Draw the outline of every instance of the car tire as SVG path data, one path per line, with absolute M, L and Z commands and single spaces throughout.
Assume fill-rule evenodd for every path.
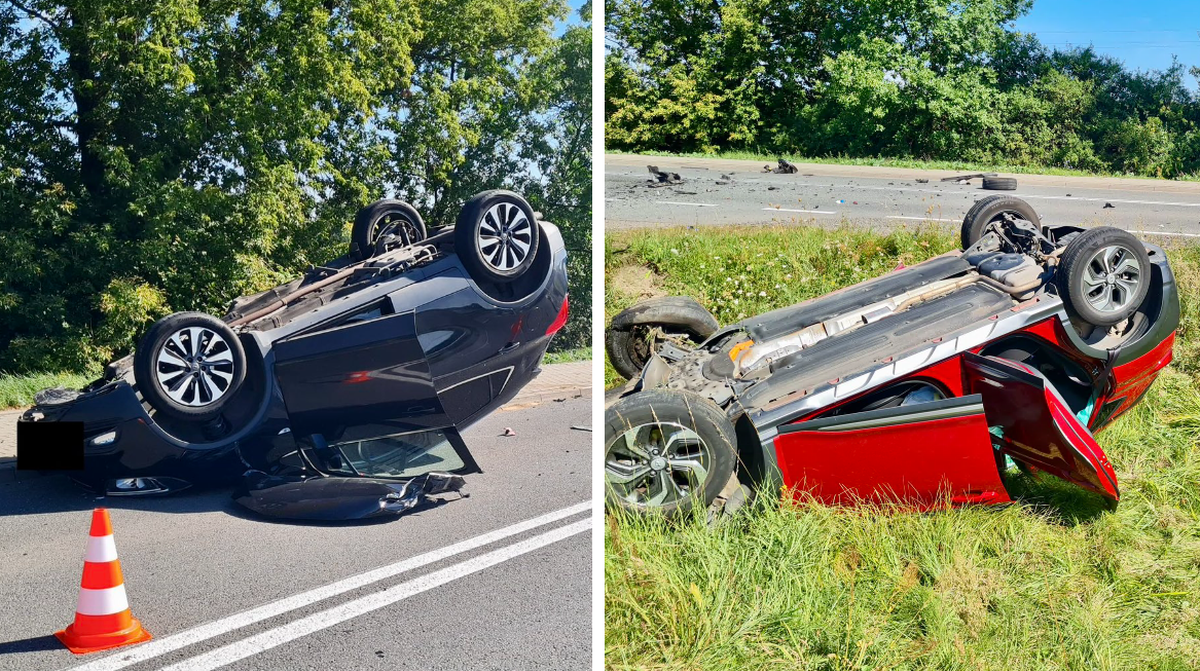
M 505 190 L 492 190 L 477 194 L 467 201 L 457 218 L 454 235 L 456 252 L 472 278 L 481 283 L 506 283 L 514 281 L 530 268 L 537 254 L 541 233 L 537 217 L 528 202 L 521 195 Z
M 1016 197 L 1004 195 L 991 195 L 978 200 L 970 209 L 964 218 L 961 228 L 962 249 L 966 250 L 983 236 L 983 231 L 986 225 L 996 220 L 1006 213 L 1010 213 L 1028 221 L 1041 228 L 1040 218 L 1034 208 L 1026 202 Z
M 1012 191 L 1017 189 L 1018 184 L 1016 178 L 992 177 L 986 177 L 982 179 L 982 189 L 989 190 Z
M 1111 227 L 1098 227 L 1086 230 L 1074 238 L 1065 248 L 1056 275 L 1057 288 L 1071 316 L 1094 326 L 1105 327 L 1116 324 L 1132 316 L 1144 300 L 1149 290 L 1151 271 L 1149 257 L 1142 242 L 1126 231 Z
M 709 311 L 690 297 L 659 297 L 644 301 L 623 311 L 614 317 L 605 333 L 605 345 L 609 360 L 615 370 L 625 378 L 630 379 L 639 374 L 649 358 L 650 349 L 649 336 L 650 330 L 656 327 L 688 333 L 690 339 L 697 344 L 704 341 L 716 331 L 719 325 Z
M 729 480 L 735 467 L 736 457 L 734 428 L 722 410 L 709 399 L 690 391 L 655 389 L 632 394 L 620 399 L 606 411 L 604 468 L 607 507 L 641 515 L 658 515 L 675 518 L 695 510 L 706 511 Z
M 180 312 L 165 317 L 154 323 L 142 339 L 136 350 L 133 368 L 138 390 L 144 399 L 155 411 L 176 419 L 200 422 L 214 418 L 237 392 L 245 378 L 247 363 L 243 347 L 233 330 L 221 320 L 200 312 Z
M 378 251 L 377 244 L 382 236 L 391 234 L 399 237 L 398 244 L 392 246 L 403 246 L 424 240 L 427 235 L 426 227 L 420 214 L 410 203 L 392 199 L 384 199 L 375 202 L 359 210 L 355 217 L 351 238 L 351 255 L 360 260 L 375 256 Z

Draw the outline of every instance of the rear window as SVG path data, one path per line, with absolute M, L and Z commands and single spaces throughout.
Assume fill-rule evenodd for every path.
M 416 433 L 400 434 L 376 439 L 343 443 L 331 446 L 330 457 L 326 459 L 329 472 L 342 475 L 394 478 L 409 478 L 435 471 L 455 471 L 464 468 L 465 464 L 444 430 L 432 430 Z

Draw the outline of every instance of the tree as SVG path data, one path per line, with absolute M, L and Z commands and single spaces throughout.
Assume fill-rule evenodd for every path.
M 432 224 L 448 223 L 457 206 L 476 190 L 504 186 L 522 189 L 535 184 L 536 153 L 523 151 L 523 135 L 533 122 L 553 127 L 556 113 L 533 86 L 543 60 L 553 61 L 560 49 L 552 31 L 567 12 L 562 0 L 211 0 L 10 0 L 0 6 L 0 116 L 6 136 L 0 148 L 0 253 L 12 261 L 0 270 L 0 369 L 80 368 L 132 347 L 131 335 L 168 310 L 199 309 L 219 313 L 232 297 L 269 286 L 339 254 L 346 244 L 348 224 L 357 208 L 384 195 L 403 197 L 423 208 Z

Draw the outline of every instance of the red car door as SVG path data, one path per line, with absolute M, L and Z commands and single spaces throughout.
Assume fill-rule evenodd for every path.
M 824 503 L 845 504 L 860 501 L 905 501 L 928 507 L 948 498 L 952 503 L 996 503 L 1010 500 L 999 475 L 981 396 L 973 395 L 913 405 L 814 419 L 780 427 L 775 446 L 785 486 L 799 494 L 805 491 Z
M 1019 363 L 999 358 L 965 353 L 963 362 L 968 392 L 982 396 L 988 425 L 999 429 L 1002 451 L 1011 457 L 1114 500 L 1120 499 L 1116 475 L 1106 455 L 1054 388 L 1039 371 Z

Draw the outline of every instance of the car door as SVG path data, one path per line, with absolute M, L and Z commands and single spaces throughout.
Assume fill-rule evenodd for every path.
M 1020 461 L 1114 500 L 1120 499 L 1116 475 L 1106 456 L 1086 427 L 1081 424 L 1050 382 L 1035 369 L 1023 364 L 995 357 L 966 353 L 963 362 L 967 390 L 982 397 L 988 424 L 1001 441 L 1001 451 Z
M 1010 500 L 1001 480 L 989 435 L 982 398 L 978 394 L 912 405 L 815 419 L 781 427 L 775 441 L 777 456 L 786 487 L 809 493 L 824 503 L 842 504 L 857 501 L 904 501 L 926 506 L 948 499 L 954 503 L 994 503 Z
M 299 438 L 319 434 L 329 443 L 369 439 L 449 425 L 433 385 L 427 361 L 417 336 L 413 311 L 388 315 L 390 303 L 385 301 L 376 306 L 367 306 L 346 318 L 275 343 L 275 373 L 291 419 L 291 429 Z

